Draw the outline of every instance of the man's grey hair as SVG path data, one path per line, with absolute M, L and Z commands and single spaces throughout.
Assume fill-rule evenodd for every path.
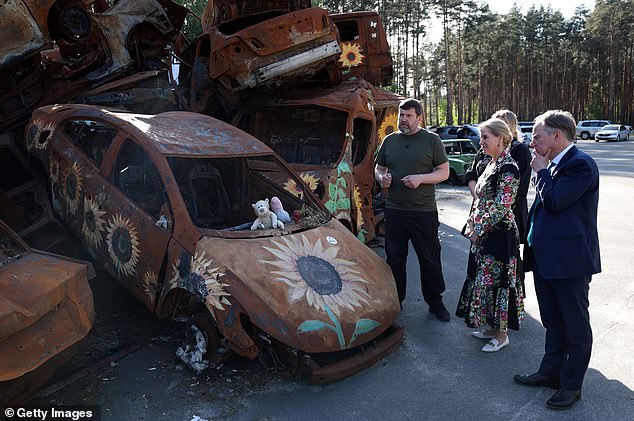
M 559 130 L 569 141 L 573 141 L 576 136 L 576 121 L 570 112 L 561 110 L 550 110 L 533 119 L 535 124 L 542 123 L 551 135 L 555 130 Z

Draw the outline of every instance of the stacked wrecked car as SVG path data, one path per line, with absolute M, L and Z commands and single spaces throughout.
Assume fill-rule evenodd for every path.
M 97 2 L 83 9 L 73 2 L 49 5 L 62 19 L 41 34 L 46 41 L 0 70 L 15 71 L 18 77 L 0 105 L 7 109 L 28 91 L 32 101 L 22 101 L 6 127 L 14 127 L 38 105 L 67 100 L 101 105 L 56 104 L 35 109 L 24 131 L 23 147 L 32 172 L 42 178 L 48 209 L 79 242 L 87 254 L 159 318 L 188 318 L 196 335 L 193 343 L 183 345 L 178 354 L 198 371 L 235 354 L 265 362 L 320 383 L 337 380 L 367 367 L 401 343 L 403 329 L 392 325 L 400 310 L 393 280 L 388 265 L 363 243 L 374 239 L 379 218 L 373 213 L 373 157 L 381 139 L 395 129 L 399 97 L 377 86 L 391 80 L 391 60 L 384 31 L 376 13 L 360 13 L 331 17 L 324 9 L 310 8 L 306 1 L 211 1 L 203 14 L 203 33 L 186 48 L 179 31 L 184 21 L 183 9 L 169 1 L 147 0 L 140 2 L 120 1 L 110 9 Z M 158 79 L 170 61 L 170 52 L 182 62 L 170 96 L 162 89 L 142 90 L 144 81 Z M 257 224 L 255 203 L 275 201 L 285 210 L 277 225 Z M 138 103 L 152 104 L 153 114 L 140 114 Z M 54 80 L 53 90 L 44 93 L 41 80 Z M 121 28 L 114 36 L 105 28 Z M 151 101 L 156 93 L 167 101 Z M 187 110 L 157 112 L 157 108 Z

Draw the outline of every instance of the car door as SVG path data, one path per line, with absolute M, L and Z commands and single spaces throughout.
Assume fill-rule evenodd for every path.
M 104 259 L 106 269 L 151 310 L 155 307 L 159 281 L 172 231 L 172 210 L 164 187 L 164 183 L 157 169 L 157 165 L 143 147 L 129 137 L 124 137 L 112 146 L 112 161 L 107 182 L 108 190 L 102 200 L 101 208 L 105 229 L 105 247 L 107 254 Z
M 99 226 L 93 226 L 92 213 L 86 218 L 86 211 L 90 208 L 90 204 L 99 202 L 96 197 L 104 188 L 105 180 L 101 172 L 101 167 L 106 152 L 118 134 L 117 129 L 96 119 L 79 117 L 68 119 L 61 124 L 60 135 L 54 137 L 49 162 L 49 177 L 51 184 L 51 198 L 54 211 L 76 235 L 83 239 L 89 253 L 96 258 L 102 238 L 102 233 Z

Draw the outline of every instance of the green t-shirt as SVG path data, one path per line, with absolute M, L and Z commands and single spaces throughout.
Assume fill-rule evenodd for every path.
M 387 168 L 392 175 L 392 182 L 389 188 L 386 207 L 392 209 L 427 211 L 436 211 L 435 190 L 435 184 L 422 184 L 416 189 L 407 188 L 401 181 L 403 177 L 413 174 L 429 174 L 438 166 L 448 161 L 443 144 L 439 136 L 424 129 L 420 129 L 415 135 L 405 135 L 400 132 L 394 132 L 385 138 L 376 156 L 375 163 Z

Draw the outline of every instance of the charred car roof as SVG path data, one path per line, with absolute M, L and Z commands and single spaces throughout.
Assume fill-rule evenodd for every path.
M 130 132 L 135 132 L 137 138 L 151 148 L 155 145 L 161 154 L 169 156 L 236 156 L 273 154 L 272 150 L 263 144 L 254 137 L 229 124 L 205 115 L 183 111 L 166 112 L 152 116 L 122 112 L 88 105 L 54 105 L 41 108 L 34 113 L 34 119 L 39 112 L 50 114 L 57 113 L 61 114 L 60 118 L 64 119 L 88 117 L 106 121 L 113 125 L 121 127 Z

